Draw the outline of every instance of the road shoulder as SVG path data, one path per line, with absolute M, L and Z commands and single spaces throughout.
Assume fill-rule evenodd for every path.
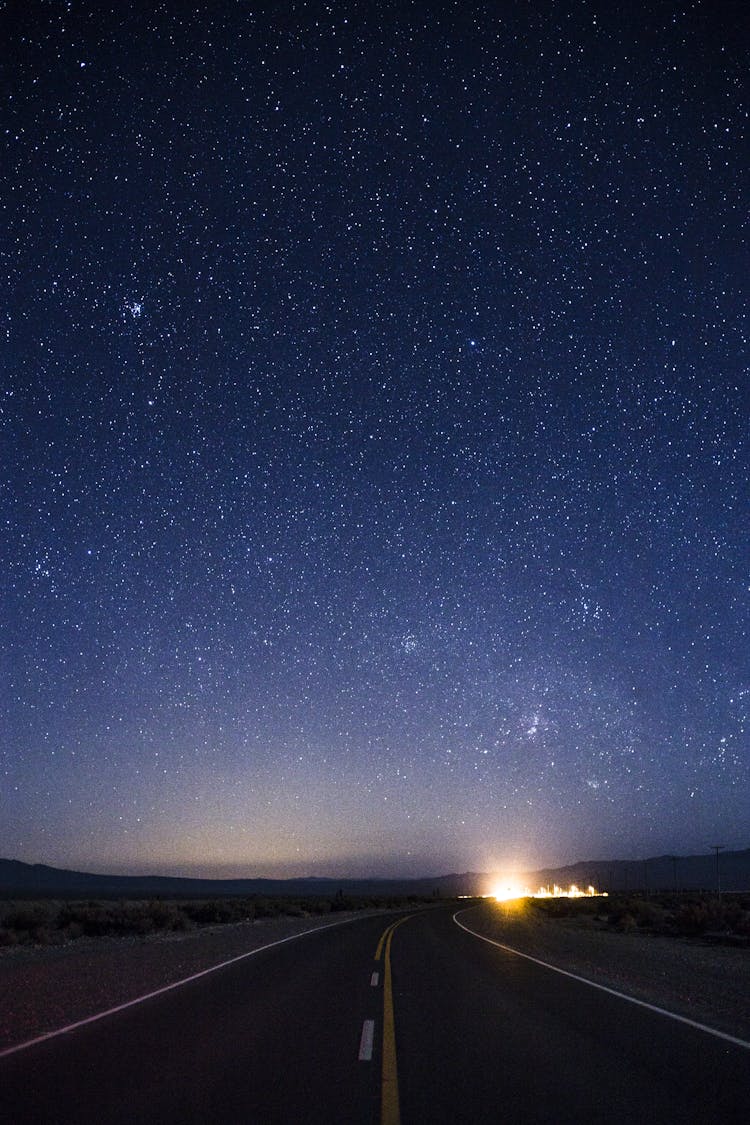
M 652 934 L 618 933 L 594 926 L 540 916 L 529 903 L 524 906 L 487 902 L 479 906 L 469 907 L 459 915 L 463 922 L 477 933 L 572 973 L 744 1040 L 750 1040 L 750 1014 L 746 1001 L 750 991 L 750 952 L 745 949 L 710 946 L 694 941 Z

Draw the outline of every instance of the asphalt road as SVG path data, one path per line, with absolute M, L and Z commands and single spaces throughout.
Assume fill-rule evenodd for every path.
M 405 923 L 397 932 L 393 948 L 394 996 L 402 1123 L 492 1122 L 513 1125 L 520 1123 L 635 1125 L 726 1125 L 750 1120 L 750 1052 L 556 973 L 470 936 L 441 912 Z M 472 909 L 457 915 L 470 927 Z
M 449 908 L 439 907 L 399 920 L 398 916 L 367 917 L 313 933 L 261 952 L 135 1006 L 0 1059 L 0 1121 L 36 1125 L 193 1125 L 300 1123 L 399 1125 L 426 1123 L 638 1123 L 722 1125 L 747 1121 L 750 1098 L 750 1051 L 566 978 L 476 939 L 456 926 Z

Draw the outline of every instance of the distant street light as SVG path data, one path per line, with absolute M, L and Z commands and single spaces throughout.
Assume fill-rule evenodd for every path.
M 717 893 L 720 897 L 722 893 L 721 889 L 719 855 L 720 851 L 725 849 L 726 845 L 710 845 L 709 848 L 715 852 L 716 876 L 716 883 Z

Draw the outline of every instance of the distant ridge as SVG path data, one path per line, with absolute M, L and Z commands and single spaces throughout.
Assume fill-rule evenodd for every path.
M 492 883 L 492 874 L 475 872 L 455 873 L 433 877 L 342 879 L 314 876 L 285 879 L 258 878 L 244 879 L 208 879 L 168 876 L 132 876 L 95 874 L 0 858 L 0 896 L 20 896 L 146 897 L 161 896 L 186 897 L 260 895 L 379 895 L 457 896 L 487 894 Z M 532 889 L 555 883 L 561 886 L 593 884 L 598 890 L 627 891 L 716 890 L 716 856 L 707 850 L 705 855 L 651 857 L 644 860 L 587 860 L 560 867 L 526 872 L 519 877 Z M 750 853 L 749 849 L 720 852 L 719 874 L 722 891 L 750 891 Z
M 557 868 L 547 868 L 525 873 L 523 877 L 533 889 L 553 883 L 566 887 L 573 883 L 584 886 L 592 884 L 598 889 L 622 892 L 630 890 L 645 891 L 701 890 L 712 891 L 717 889 L 716 855 L 707 849 L 706 854 L 683 856 L 662 855 L 641 860 L 588 860 Z M 736 851 L 721 851 L 719 858 L 719 877 L 721 890 L 730 891 L 750 891 L 750 848 Z
M 26 896 L 106 896 L 149 897 L 157 895 L 180 897 L 264 895 L 334 895 L 339 892 L 350 895 L 437 895 L 480 894 L 486 891 L 488 877 L 474 873 L 444 875 L 434 878 L 388 879 L 340 879 L 315 876 L 286 879 L 253 878 L 249 879 L 207 879 L 166 876 L 131 876 L 96 874 L 57 868 L 42 864 L 28 864 L 18 860 L 0 859 L 0 894 Z

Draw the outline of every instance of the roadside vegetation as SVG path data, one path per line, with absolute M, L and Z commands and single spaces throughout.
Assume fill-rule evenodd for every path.
M 354 911 L 378 909 L 405 909 L 420 904 L 435 903 L 435 899 L 417 896 L 389 897 L 350 896 L 338 894 L 333 896 L 281 897 L 252 896 L 185 900 L 167 899 L 135 900 L 22 900 L 0 902 L 0 946 L 63 944 L 82 937 L 121 936 L 140 936 L 161 932 L 183 932 L 202 927 L 282 917 L 301 918 Z
M 609 897 L 532 899 L 533 908 L 547 918 L 566 918 L 624 933 L 639 931 L 750 946 L 750 893 L 726 893 L 721 896 L 696 893 L 666 893 L 647 896 L 635 894 L 614 894 Z

